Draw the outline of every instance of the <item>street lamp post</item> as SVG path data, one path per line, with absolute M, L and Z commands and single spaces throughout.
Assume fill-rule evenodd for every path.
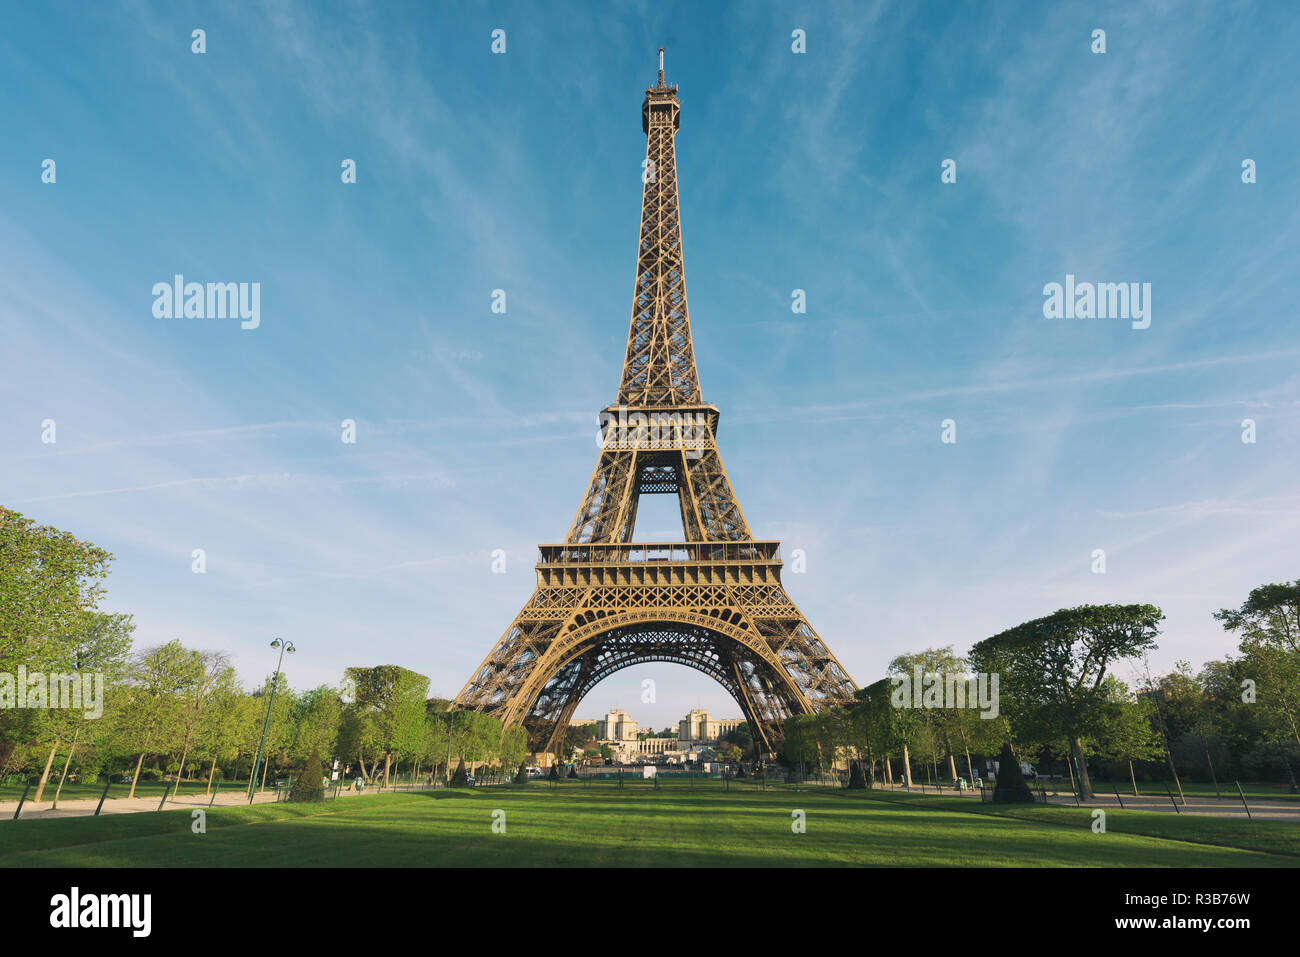
M 281 648 L 276 670 L 272 677 L 264 726 L 252 771 L 249 788 L 249 804 L 253 803 L 257 780 L 257 773 L 262 757 L 276 685 L 282 664 L 285 650 L 292 654 L 296 649 L 292 642 L 285 642 L 276 637 L 269 645 L 273 648 Z

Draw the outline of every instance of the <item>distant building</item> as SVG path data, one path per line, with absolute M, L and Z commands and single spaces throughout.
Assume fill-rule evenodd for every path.
M 672 737 L 645 737 L 638 739 L 639 725 L 624 709 L 613 709 L 602 718 L 587 722 L 575 721 L 570 724 L 596 724 L 596 749 L 591 749 L 593 753 L 601 746 L 607 746 L 612 750 L 614 759 L 618 763 L 654 762 L 681 763 L 686 760 L 699 759 L 702 754 L 713 754 L 712 746 L 742 723 L 743 719 L 715 719 L 704 709 L 693 709 L 679 724 L 678 736 Z
M 620 743 L 625 742 L 634 742 L 637 736 L 638 724 L 632 720 L 627 712 L 621 709 L 615 709 L 608 712 L 603 719 L 597 721 L 597 738 L 602 742 Z
M 726 736 L 742 723 L 744 719 L 713 719 L 709 712 L 703 709 L 692 709 L 679 723 L 678 739 L 682 742 L 703 743 L 713 743 Z

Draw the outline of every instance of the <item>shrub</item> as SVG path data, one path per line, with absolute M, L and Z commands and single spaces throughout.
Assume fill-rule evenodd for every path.
M 527 784 L 529 780 L 527 770 L 526 762 L 522 761 L 514 778 L 514 783 L 519 784 Z
M 567 777 L 571 779 L 577 779 L 578 775 L 576 769 L 576 764 L 570 767 Z
M 548 776 L 550 780 L 555 781 L 559 780 L 558 765 L 553 763 L 550 768 Z
M 1033 803 L 1034 799 L 1032 792 L 1025 782 L 1019 761 L 1013 756 L 1009 743 L 1004 743 L 1000 756 L 997 777 L 993 797 L 994 803 Z
M 304 764 L 297 776 L 290 791 L 289 800 L 293 802 L 313 802 L 321 799 L 323 790 L 322 785 L 323 773 L 321 760 L 318 752 L 314 751 L 311 756 Z
M 468 786 L 468 777 L 463 758 L 461 758 L 456 769 L 451 778 L 450 786 L 455 787 L 464 787 Z
M 860 762 L 853 762 L 851 768 L 848 786 L 851 789 L 866 789 L 866 779 Z

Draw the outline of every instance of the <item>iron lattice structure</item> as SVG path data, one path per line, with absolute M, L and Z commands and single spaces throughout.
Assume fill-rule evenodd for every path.
M 602 411 L 602 448 L 588 488 L 563 544 L 540 545 L 536 591 L 457 697 L 457 703 L 527 727 L 532 750 L 555 752 L 579 702 L 595 684 L 623 668 L 654 661 L 680 663 L 713 677 L 736 699 L 761 749 L 770 753 L 780 745 L 785 717 L 851 701 L 854 683 L 782 587 L 779 542 L 754 540 L 733 491 L 716 444 L 719 409 L 703 402 L 695 363 L 687 303 L 675 160 L 675 136 L 681 122 L 677 87 L 665 85 L 661 50 L 658 84 L 645 93 L 641 119 L 647 142 L 634 300 L 617 404 Z M 686 540 L 674 543 L 633 543 L 638 500 L 642 494 L 676 494 Z

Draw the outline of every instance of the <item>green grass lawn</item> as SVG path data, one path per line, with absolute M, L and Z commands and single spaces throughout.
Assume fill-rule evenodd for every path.
M 0 822 L 0 865 L 9 866 L 475 866 L 807 866 L 830 865 L 999 866 L 1300 866 L 1300 825 L 1181 817 L 1143 812 L 1108 812 L 1108 834 L 1093 834 L 1087 810 L 1036 806 L 997 810 L 968 800 L 834 790 L 736 787 L 724 792 L 716 781 L 690 787 L 678 781 L 661 787 L 538 783 L 517 789 L 446 790 L 342 799 L 313 805 L 279 804 L 209 810 L 206 835 L 192 834 L 189 809 L 94 818 Z M 792 833 L 792 810 L 806 812 L 807 833 Z M 505 811 L 506 833 L 492 833 L 493 811 Z

